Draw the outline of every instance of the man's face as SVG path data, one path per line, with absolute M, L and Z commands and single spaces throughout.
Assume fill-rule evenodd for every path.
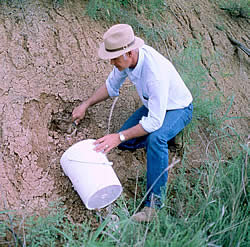
M 110 60 L 111 65 L 115 65 L 113 66 L 117 67 L 118 70 L 121 71 L 129 67 L 131 62 L 130 59 L 130 57 L 125 54 L 123 55 L 122 55 L 116 58 Z

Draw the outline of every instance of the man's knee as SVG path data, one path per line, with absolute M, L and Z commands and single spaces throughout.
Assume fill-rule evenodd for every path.
M 175 136 L 165 135 L 163 136 L 158 133 L 156 132 L 158 131 L 154 132 L 150 134 L 149 135 L 147 139 L 147 141 L 146 145 L 149 146 L 156 146 L 161 145 L 159 146 L 164 146 L 168 147 L 168 145 L 173 145 L 174 147 L 175 143 Z
M 164 143 L 164 139 L 163 141 L 159 134 L 156 133 L 158 132 L 154 132 L 150 134 L 149 135 L 147 139 L 147 146 L 153 146 L 157 145 L 161 143 Z

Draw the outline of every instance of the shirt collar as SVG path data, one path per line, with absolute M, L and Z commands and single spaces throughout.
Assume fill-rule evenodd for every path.
M 144 54 L 142 49 L 140 47 L 139 51 L 138 60 L 136 65 L 135 68 L 131 69 L 129 69 L 131 79 L 136 78 L 134 79 L 139 78 L 140 78 L 142 69 L 142 67 L 144 59 Z

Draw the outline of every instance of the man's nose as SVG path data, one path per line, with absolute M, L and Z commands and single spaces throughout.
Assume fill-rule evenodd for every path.
M 111 65 L 114 65 L 114 59 L 111 59 L 110 62 Z

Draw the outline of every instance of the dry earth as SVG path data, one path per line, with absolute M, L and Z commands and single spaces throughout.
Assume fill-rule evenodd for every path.
M 101 60 L 96 56 L 98 45 L 107 26 L 103 23 L 98 23 L 91 20 L 84 14 L 84 4 L 79 1 L 69 1 L 62 7 L 54 7 L 45 1 L 27 1 L 19 9 L 4 5 L 0 5 L 0 147 L 0 211 L 4 209 L 14 209 L 23 213 L 35 212 L 42 213 L 49 203 L 60 198 L 66 207 L 68 216 L 74 221 L 80 222 L 94 216 L 94 212 L 86 209 L 62 171 L 59 160 L 64 151 L 74 143 L 83 139 L 100 137 L 106 134 L 112 99 L 91 108 L 86 117 L 81 123 L 76 136 L 69 136 L 66 131 L 70 124 L 70 117 L 73 108 L 93 93 L 105 80 L 112 68 L 109 63 Z M 228 115 L 249 117 L 249 57 L 231 44 L 227 37 L 225 29 L 236 39 L 246 45 L 249 44 L 249 22 L 244 19 L 233 19 L 213 5 L 212 1 L 204 0 L 185 1 L 181 0 L 167 1 L 170 7 L 166 14 L 166 21 L 169 21 L 169 28 L 175 31 L 178 35 L 165 37 L 166 48 L 164 44 L 156 43 L 155 47 L 168 57 L 177 55 L 186 45 L 189 39 L 201 37 L 205 48 L 202 57 L 202 62 L 209 72 L 208 91 L 220 90 L 226 97 L 235 94 L 235 99 Z M 107 157 L 114 162 L 114 168 L 124 188 L 124 198 L 134 197 L 136 178 L 142 176 L 145 162 L 144 150 L 133 153 L 114 150 Z M 117 131 L 122 124 L 131 113 L 140 106 L 140 101 L 128 81 L 123 88 L 113 113 L 111 124 L 111 131 Z M 204 130 L 193 135 L 197 142 L 193 152 L 189 154 L 190 165 L 205 158 L 205 150 L 209 141 L 205 138 Z M 240 133 L 246 136 L 249 132 L 249 118 L 229 123 Z M 216 54 L 220 57 L 220 63 L 211 63 L 210 57 Z

